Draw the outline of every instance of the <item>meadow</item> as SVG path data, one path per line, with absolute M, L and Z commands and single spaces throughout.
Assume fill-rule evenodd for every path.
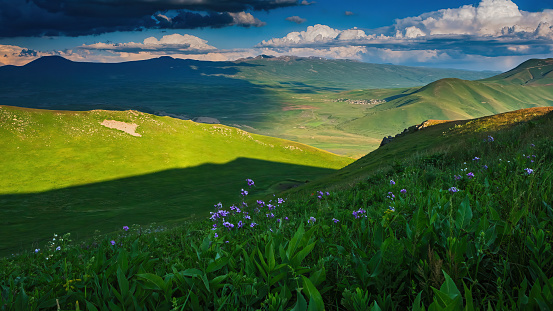
M 276 138 L 261 136 L 223 125 L 204 124 L 132 111 L 111 111 L 97 110 L 82 112 L 54 111 L 0 106 L 0 144 L 3 159 L 0 172 L 0 257 L 32 247 L 33 243 L 42 243 L 52 234 L 61 230 L 80 238 L 91 237 L 95 231 L 110 232 L 129 221 L 143 225 L 153 222 L 167 222 L 206 216 L 213 205 L 220 201 L 226 204 L 235 199 L 235 190 L 244 178 L 255 178 L 263 184 L 258 193 L 264 194 L 303 184 L 343 167 L 354 161 L 309 146 Z M 116 120 L 122 124 L 136 124 L 136 136 L 101 124 L 106 120 Z
M 551 108 L 535 108 L 478 119 L 438 124 L 397 139 L 324 179 L 274 196 L 251 197 L 266 186 L 259 180 L 236 176 L 235 202 L 215 206 L 210 215 L 201 221 L 186 221 L 174 226 L 142 226 L 126 223 L 115 232 L 77 241 L 64 232 L 56 232 L 48 242 L 19 255 L 0 259 L 0 309 L 7 310 L 401 310 L 553 310 L 553 251 L 551 247 L 553 222 L 553 113 Z

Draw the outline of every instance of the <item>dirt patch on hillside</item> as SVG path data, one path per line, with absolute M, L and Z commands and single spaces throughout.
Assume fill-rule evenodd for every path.
M 100 124 L 107 127 L 115 129 L 120 130 L 129 134 L 133 136 L 140 137 L 142 135 L 135 132 L 138 125 L 134 123 L 128 123 L 120 121 L 110 120 L 105 120 Z
M 295 106 L 291 106 L 283 107 L 282 109 L 283 111 L 296 110 L 316 109 L 318 109 L 318 107 L 306 105 L 299 105 Z

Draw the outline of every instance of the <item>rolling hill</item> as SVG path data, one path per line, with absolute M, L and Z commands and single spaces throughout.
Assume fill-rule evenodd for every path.
M 367 111 L 364 116 L 341 123 L 338 127 L 344 131 L 374 137 L 380 137 L 390 135 L 413 124 L 417 124 L 429 119 L 451 120 L 472 118 L 490 115 L 524 108 L 549 106 L 553 105 L 553 88 L 548 84 L 553 68 L 553 58 L 545 60 L 531 60 L 524 63 L 509 72 L 486 79 L 477 81 L 470 81 L 450 78 L 438 80 L 423 87 L 397 91 L 397 94 L 384 94 L 379 96 L 389 99 L 386 103 L 378 105 Z M 345 97 L 360 98 L 375 98 L 373 91 L 369 90 L 364 94 L 360 92 L 347 92 L 340 95 Z
M 136 111 L 111 111 L 95 110 L 82 112 L 42 110 L 4 106 L 0 106 L 0 141 L 2 161 L 0 168 L 0 253 L 5 253 L 60 231 L 72 232 L 81 237 L 90 235 L 96 230 L 111 230 L 128 221 L 143 224 L 204 216 L 220 201 L 226 203 L 240 197 L 240 188 L 246 188 L 245 179 L 251 178 L 263 184 L 256 189 L 259 194 L 270 193 L 309 181 L 349 164 L 353 161 L 306 145 L 271 137 L 265 137 L 222 125 L 203 124 L 167 117 L 160 117 Z

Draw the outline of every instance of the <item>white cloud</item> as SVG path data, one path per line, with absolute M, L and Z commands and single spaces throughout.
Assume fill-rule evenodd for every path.
M 289 16 L 291 17 L 287 17 L 286 20 L 289 21 L 299 24 L 306 22 L 307 20 L 298 16 Z
M 246 27 L 252 26 L 257 27 L 261 27 L 266 25 L 266 23 L 261 21 L 253 16 L 251 13 L 242 12 L 234 13 L 230 12 L 228 13 L 233 19 L 233 23 L 231 24 Z
M 216 48 L 207 44 L 207 41 L 195 36 L 186 34 L 182 35 L 178 34 L 172 34 L 170 35 L 166 35 L 159 39 L 152 37 L 144 39 L 142 43 L 129 42 L 127 43 L 96 43 L 88 45 L 83 45 L 78 48 L 82 50 L 95 50 L 129 52 L 156 51 L 166 54 L 185 53 L 194 53 L 217 50 Z

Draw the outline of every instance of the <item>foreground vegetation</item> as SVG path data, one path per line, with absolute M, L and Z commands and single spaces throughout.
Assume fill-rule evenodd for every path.
M 47 244 L 25 254 L 0 260 L 0 310 L 35 310 L 39 308 L 55 310 L 287 310 L 461 310 L 548 310 L 553 308 L 553 252 L 551 248 L 553 224 L 553 143 L 553 113 L 525 113 L 525 118 L 489 118 L 452 124 L 442 132 L 456 142 L 440 149 L 428 148 L 428 153 L 417 153 L 367 172 L 368 176 L 350 187 L 352 165 L 335 175 L 333 188 L 255 201 L 246 200 L 257 190 L 252 180 L 244 181 L 242 190 L 236 189 L 236 205 L 216 205 L 209 220 L 185 223 L 175 228 L 125 226 L 116 234 L 96 236 L 93 240 L 72 242 L 71 237 L 60 232 Z

